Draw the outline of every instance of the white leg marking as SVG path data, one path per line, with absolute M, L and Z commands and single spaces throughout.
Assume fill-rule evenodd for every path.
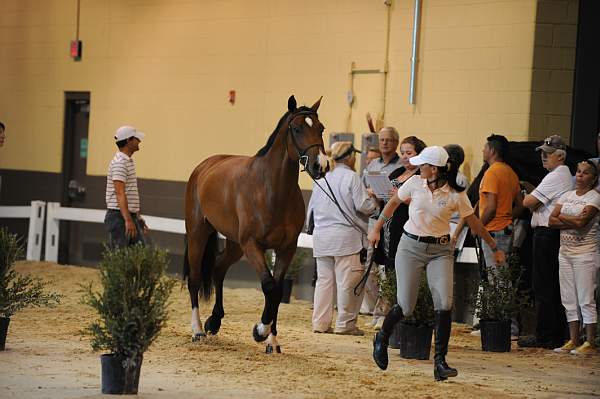
M 264 337 L 270 334 L 271 330 L 271 323 L 265 325 L 261 322 L 259 322 L 257 328 L 259 334 Z
M 194 337 L 196 334 L 203 333 L 201 321 L 200 322 L 199 309 L 195 306 L 192 310 L 191 322 L 191 326 Z

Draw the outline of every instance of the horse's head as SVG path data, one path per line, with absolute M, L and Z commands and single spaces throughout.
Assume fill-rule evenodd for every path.
M 288 142 L 288 154 L 293 160 L 298 161 L 303 165 L 305 169 L 313 178 L 318 179 L 324 176 L 329 169 L 328 161 L 324 149 L 324 145 L 322 135 L 325 128 L 318 118 L 317 111 L 320 105 L 321 98 L 310 108 L 304 106 L 297 108 L 297 104 L 293 94 L 288 100 L 288 110 L 290 115 L 288 119 L 288 128 L 290 139 Z

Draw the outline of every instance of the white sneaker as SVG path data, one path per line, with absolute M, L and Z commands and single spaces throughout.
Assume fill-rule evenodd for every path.
M 479 330 L 474 330 L 470 332 L 470 335 L 475 336 L 481 336 L 481 331 Z

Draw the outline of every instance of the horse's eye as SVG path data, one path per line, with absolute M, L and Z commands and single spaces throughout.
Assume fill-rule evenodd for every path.
M 301 130 L 299 126 L 293 126 L 293 129 L 292 129 L 295 134 L 299 134 Z

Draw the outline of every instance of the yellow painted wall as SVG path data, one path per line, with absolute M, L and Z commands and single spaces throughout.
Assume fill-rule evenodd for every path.
M 73 62 L 68 55 L 68 43 L 75 37 L 76 0 L 0 0 L 0 117 L 8 126 L 8 145 L 0 151 L 0 168 L 57 172 L 61 171 L 64 104 L 64 91 L 91 91 L 88 174 L 103 175 L 115 148 L 112 137 L 115 128 L 130 123 L 148 134 L 136 158 L 139 177 L 184 181 L 197 163 L 215 153 L 253 154 L 263 145 L 286 108 L 287 97 L 294 92 L 300 103 L 312 104 L 320 95 L 324 96 L 319 116 L 329 132 L 343 131 L 366 132 L 365 112 L 381 117 L 385 110 L 385 124 L 396 126 L 402 135 L 417 135 L 430 144 L 459 143 L 467 152 L 466 173 L 470 174 L 481 166 L 480 148 L 491 131 L 519 140 L 549 135 L 554 109 L 538 107 L 538 89 L 532 97 L 532 81 L 546 66 L 534 63 L 534 52 L 544 47 L 537 32 L 549 23 L 575 26 L 576 0 L 554 0 L 566 10 L 567 20 L 554 22 L 554 13 L 539 21 L 540 6 L 536 0 L 423 0 L 416 106 L 408 105 L 413 0 L 392 1 L 387 102 L 383 109 L 383 74 L 354 76 L 355 102 L 351 111 L 346 102 L 352 62 L 359 69 L 383 69 L 385 65 L 387 8 L 380 0 L 194 0 L 81 0 L 80 38 L 84 41 L 83 62 Z M 564 56 L 560 77 L 548 78 L 560 87 L 559 103 L 569 96 L 573 51 L 556 50 Z M 544 104 L 554 104 L 555 97 L 548 82 Z M 229 89 L 238 91 L 234 107 L 226 101 Z M 562 107 L 560 119 L 570 118 L 570 108 Z M 302 187 L 309 188 L 308 178 L 302 177 Z M 558 27 L 556 45 L 562 46 Z M 546 123 L 532 123 L 532 116 Z

